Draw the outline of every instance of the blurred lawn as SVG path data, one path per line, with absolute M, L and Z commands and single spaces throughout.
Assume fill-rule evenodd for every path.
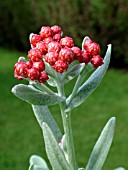
M 97 139 L 103 127 L 110 117 L 115 116 L 117 120 L 116 130 L 113 144 L 105 164 L 102 170 L 111 170 L 119 166 L 123 166 L 128 169 L 128 105 L 128 73 L 124 71 L 116 70 L 109 70 L 105 76 L 101 84 L 94 93 L 90 96 L 86 102 L 79 107 L 73 110 L 72 117 L 72 122 L 75 145 L 77 159 L 80 166 L 84 167 L 88 160 L 90 154 L 92 150 L 93 146 Z M 43 157 L 47 160 L 45 152 L 41 129 L 40 129 L 32 112 L 30 105 L 22 101 L 11 94 L 11 88 L 16 84 L 20 83 L 24 83 L 24 81 L 20 82 L 13 77 L 13 65 L 17 60 L 19 56 L 24 55 L 18 52 L 9 51 L 9 50 L 0 49 L 0 170 L 27 170 L 29 157 L 33 154 L 38 154 Z M 50 107 L 57 122 L 62 130 L 61 119 L 58 105 Z M 68 94 L 73 86 L 73 80 L 71 86 L 65 86 Z

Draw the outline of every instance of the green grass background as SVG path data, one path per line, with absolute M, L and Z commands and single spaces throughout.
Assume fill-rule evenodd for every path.
M 80 167 L 85 167 L 91 153 L 93 147 L 102 129 L 110 117 L 115 116 L 117 121 L 115 134 L 113 143 L 106 161 L 104 165 L 103 170 L 111 170 L 117 167 L 122 166 L 128 169 L 128 73 L 124 71 L 111 69 L 107 72 L 100 85 L 94 93 L 80 106 L 72 111 L 72 123 L 76 154 L 77 160 Z M 28 169 L 29 163 L 29 157 L 33 154 L 37 154 L 43 157 L 48 161 L 45 152 L 44 143 L 41 130 L 38 125 L 31 108 L 29 104 L 17 98 L 11 93 L 11 89 L 15 84 L 22 83 L 28 83 L 24 81 L 20 81 L 16 80 L 13 76 L 13 66 L 15 62 L 17 62 L 18 57 L 24 55 L 24 54 L 17 52 L 6 50 L 4 49 L 0 49 L 0 170 L 24 170 Z M 50 107 L 54 117 L 62 130 L 62 126 L 59 108 L 57 105 Z M 73 86 L 74 81 L 72 81 L 71 85 L 65 87 L 67 94 L 69 94 Z

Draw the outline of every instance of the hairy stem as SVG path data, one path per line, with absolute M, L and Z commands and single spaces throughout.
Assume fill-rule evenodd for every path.
M 43 84 L 37 83 L 35 84 L 33 84 L 33 85 L 41 90 L 42 90 L 51 95 L 54 95 L 54 92 L 42 83 Z
M 75 154 L 74 144 L 72 130 L 71 124 L 71 120 L 70 118 L 71 112 L 66 112 L 64 111 L 66 107 L 66 103 L 65 101 L 61 103 L 60 102 L 60 106 L 62 118 L 63 123 L 64 131 L 66 138 L 66 145 L 67 149 L 68 161 L 70 165 L 73 170 L 77 170 L 77 166 Z M 65 96 L 64 87 L 60 84 L 58 83 L 60 82 L 57 82 L 57 86 L 58 92 L 60 96 Z
M 77 79 L 74 87 L 71 95 L 70 94 L 70 99 L 67 103 L 67 104 L 71 104 L 70 103 L 77 93 L 79 88 L 81 85 L 83 81 L 87 74 L 88 73 L 92 70 L 91 66 L 88 66 L 87 68 L 87 65 L 79 75 Z

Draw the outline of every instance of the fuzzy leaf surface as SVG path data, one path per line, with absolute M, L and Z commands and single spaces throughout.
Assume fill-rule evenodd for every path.
M 119 167 L 115 169 L 113 170 L 126 170 L 126 169 L 122 167 Z
M 55 76 L 55 71 L 51 66 L 50 64 L 44 61 L 45 63 L 45 70 L 48 74 L 49 75 L 53 77 Z
M 50 169 L 45 169 L 40 166 L 32 164 L 30 165 L 28 170 L 48 170 Z
M 76 95 L 73 99 L 68 105 L 66 109 L 66 111 L 69 111 L 74 108 L 78 106 L 84 102 L 92 93 L 97 87 L 100 83 L 103 77 L 106 72 L 109 65 L 111 52 L 111 45 L 109 45 L 104 59 L 104 64 L 95 70 L 85 83 L 79 88 L 77 93 Z M 70 98 L 70 95 L 67 99 L 67 102 Z
M 57 85 L 54 79 L 54 77 L 53 79 L 50 75 L 49 78 L 47 81 L 47 83 L 51 86 L 56 87 Z
M 102 132 L 101 133 L 101 134 L 94 147 L 89 160 L 87 165 L 85 169 L 86 170 L 101 170 L 104 163 L 108 154 L 113 138 L 114 134 L 115 126 L 115 119 L 114 117 L 110 119 L 105 126 Z
M 86 35 L 82 42 L 82 52 L 84 49 L 84 43 L 86 40 L 90 40 L 91 39 L 87 36 Z
M 84 63 L 79 63 L 81 64 L 77 64 L 75 65 L 65 73 L 63 74 L 64 76 L 63 75 L 64 83 L 64 84 L 68 82 L 80 74 L 83 69 L 85 65 Z
M 52 132 L 52 131 L 47 124 L 47 123 L 44 122 L 43 125 L 43 131 L 45 144 L 46 150 L 47 155 L 53 169 L 54 170 L 71 170 L 71 169 L 67 161 L 66 160 L 65 156 L 59 145 L 56 140 Z
M 32 169 L 33 170 L 49 170 L 48 166 L 47 165 L 47 164 L 43 158 L 37 155 L 32 155 L 30 158 L 29 163 L 30 161 L 30 170 Z
M 46 122 L 48 125 L 52 130 L 55 137 L 58 143 L 59 141 L 60 143 L 60 138 L 61 140 L 62 136 L 61 132 L 54 119 L 49 110 L 47 106 L 32 105 L 33 110 L 38 122 L 42 129 L 42 126 L 43 122 Z
M 65 99 L 55 94 L 51 95 L 52 94 L 48 94 L 44 92 L 42 92 L 36 89 L 29 85 L 19 84 L 20 85 L 15 85 L 12 89 L 12 93 L 19 98 L 31 104 L 36 105 L 52 105 L 57 104 L 65 100 Z
M 28 170 L 34 170 L 34 164 L 32 164 L 30 165 Z

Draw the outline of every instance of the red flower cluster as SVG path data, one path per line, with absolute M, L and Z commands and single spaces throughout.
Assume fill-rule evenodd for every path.
M 82 61 L 82 58 L 83 58 L 84 61 L 85 59 L 85 57 L 88 63 L 90 61 L 93 65 L 95 68 L 96 68 L 102 65 L 103 64 L 103 60 L 100 55 L 100 48 L 99 44 L 96 43 L 89 39 L 85 41 L 83 47 L 84 45 L 85 52 L 84 50 L 84 54 L 81 58 L 80 61 Z
M 86 40 L 84 43 L 84 51 L 83 51 L 78 47 L 74 46 L 74 42 L 72 38 L 67 36 L 63 37 L 62 36 L 62 31 L 60 27 L 56 25 L 55 25 L 51 27 L 45 26 L 43 26 L 40 31 L 39 34 L 31 34 L 30 37 L 30 43 L 32 48 L 28 52 L 28 56 L 29 60 L 28 62 L 20 61 L 22 62 L 17 62 L 14 67 L 15 73 L 14 71 L 14 76 L 20 80 L 24 77 L 33 80 L 37 80 L 41 83 L 45 82 L 48 80 L 48 76 L 46 72 L 45 71 L 45 66 L 44 61 L 50 64 L 57 72 L 62 73 L 66 71 L 67 71 L 69 64 L 73 62 L 74 60 L 78 60 L 81 64 L 82 63 L 88 64 L 87 63 L 91 62 L 95 68 L 103 64 L 103 59 L 100 57 L 99 52 L 100 54 L 100 49 L 99 45 L 91 40 Z

